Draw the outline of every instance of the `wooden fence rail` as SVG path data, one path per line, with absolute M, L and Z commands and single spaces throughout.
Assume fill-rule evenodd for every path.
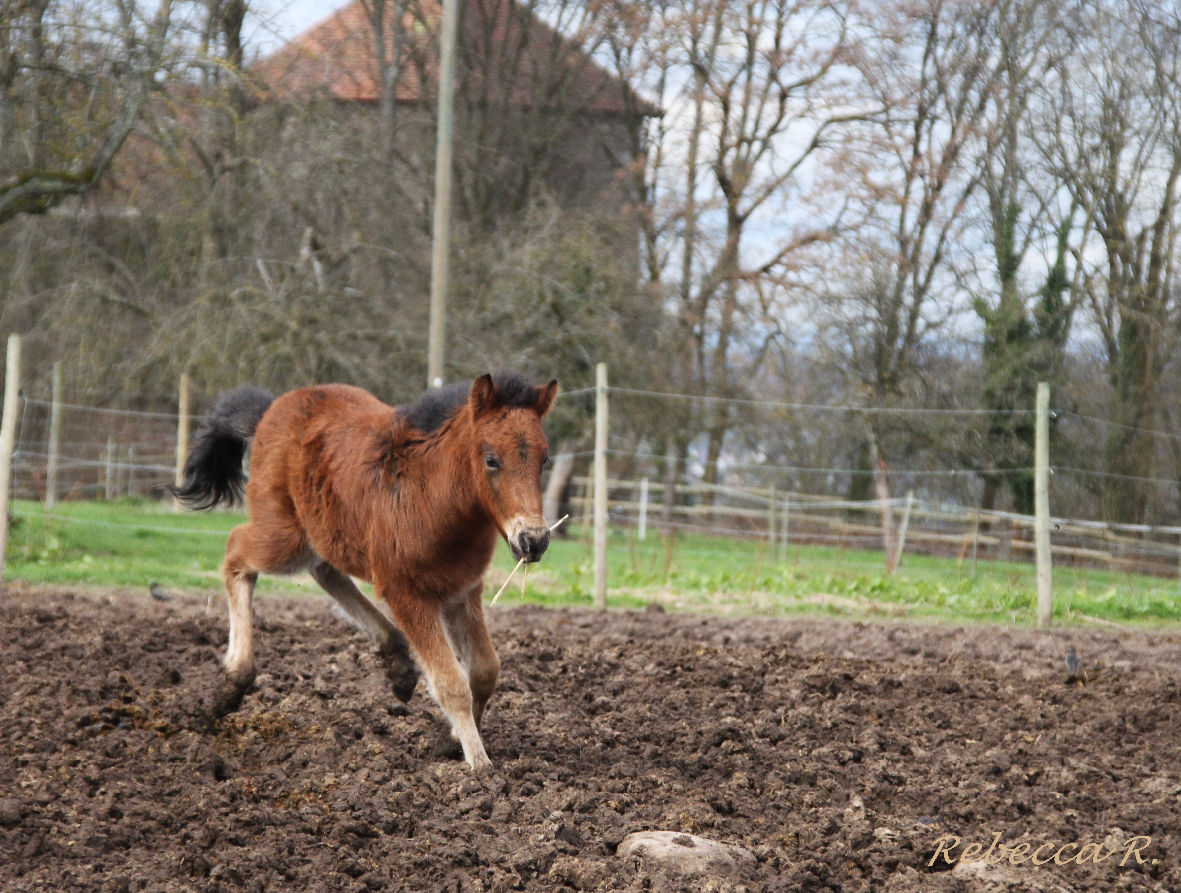
M 731 485 L 686 484 L 675 488 L 677 501 L 669 515 L 662 499 L 667 484 L 654 479 L 628 480 L 609 477 L 606 483 L 606 509 L 612 525 L 664 532 L 687 531 L 766 539 L 783 559 L 787 545 L 831 544 L 873 549 L 881 549 L 880 500 L 844 501 L 831 496 L 782 491 L 772 487 L 739 487 Z M 1035 517 L 966 507 L 928 506 L 916 500 L 911 508 L 905 538 L 906 549 L 912 553 L 948 555 L 962 560 L 974 557 L 1029 562 L 1035 560 Z M 1053 518 L 1050 549 L 1055 560 L 1122 571 L 1171 576 L 1181 572 L 1181 527 L 1125 528 L 1098 522 Z M 572 477 L 574 522 L 591 522 L 592 477 Z M 896 499 L 889 506 L 898 517 L 906 500 Z

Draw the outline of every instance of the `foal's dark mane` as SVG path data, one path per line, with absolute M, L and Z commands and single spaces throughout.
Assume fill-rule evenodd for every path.
M 414 428 L 425 433 L 435 432 L 467 403 L 471 387 L 471 382 L 460 382 L 441 388 L 429 390 L 418 397 L 414 402 L 397 407 L 397 411 Z M 510 407 L 528 407 L 536 405 L 539 395 L 539 389 L 522 374 L 511 371 L 500 371 L 492 375 L 502 403 Z

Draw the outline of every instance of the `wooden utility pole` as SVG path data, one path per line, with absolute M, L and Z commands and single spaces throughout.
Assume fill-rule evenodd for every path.
M 433 222 L 429 331 L 428 338 L 428 387 L 441 387 L 444 380 L 444 352 L 446 305 L 449 275 L 450 220 L 452 184 L 452 158 L 454 123 L 454 98 L 456 39 L 459 0 L 443 0 L 440 40 L 440 64 L 437 126 L 434 215 Z

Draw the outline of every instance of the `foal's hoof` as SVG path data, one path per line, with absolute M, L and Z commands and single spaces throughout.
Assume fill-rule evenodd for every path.
M 471 759 L 465 761 L 474 775 L 481 776 L 486 776 L 493 772 L 493 765 L 486 753 L 473 754 Z
M 418 674 L 413 668 L 407 669 L 398 669 L 391 667 L 387 672 L 395 695 L 402 703 L 407 703 L 411 700 L 418 683 Z
M 237 710 L 245 696 L 251 688 L 254 680 L 254 673 L 231 676 L 226 676 L 210 701 L 210 714 L 213 719 L 219 719 Z
M 404 649 L 395 646 L 382 651 L 381 655 L 385 663 L 387 677 L 398 700 L 404 703 L 408 703 L 413 695 L 419 679 L 419 674 L 410 656 Z

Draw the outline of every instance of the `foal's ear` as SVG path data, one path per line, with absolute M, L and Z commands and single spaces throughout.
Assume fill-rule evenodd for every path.
M 560 390 L 558 380 L 552 379 L 546 384 L 538 389 L 538 398 L 534 407 L 540 417 L 546 416 L 550 410 Z
M 484 374 L 475 380 L 470 390 L 469 401 L 473 416 L 477 417 L 497 407 L 500 402 L 500 396 L 491 374 Z

